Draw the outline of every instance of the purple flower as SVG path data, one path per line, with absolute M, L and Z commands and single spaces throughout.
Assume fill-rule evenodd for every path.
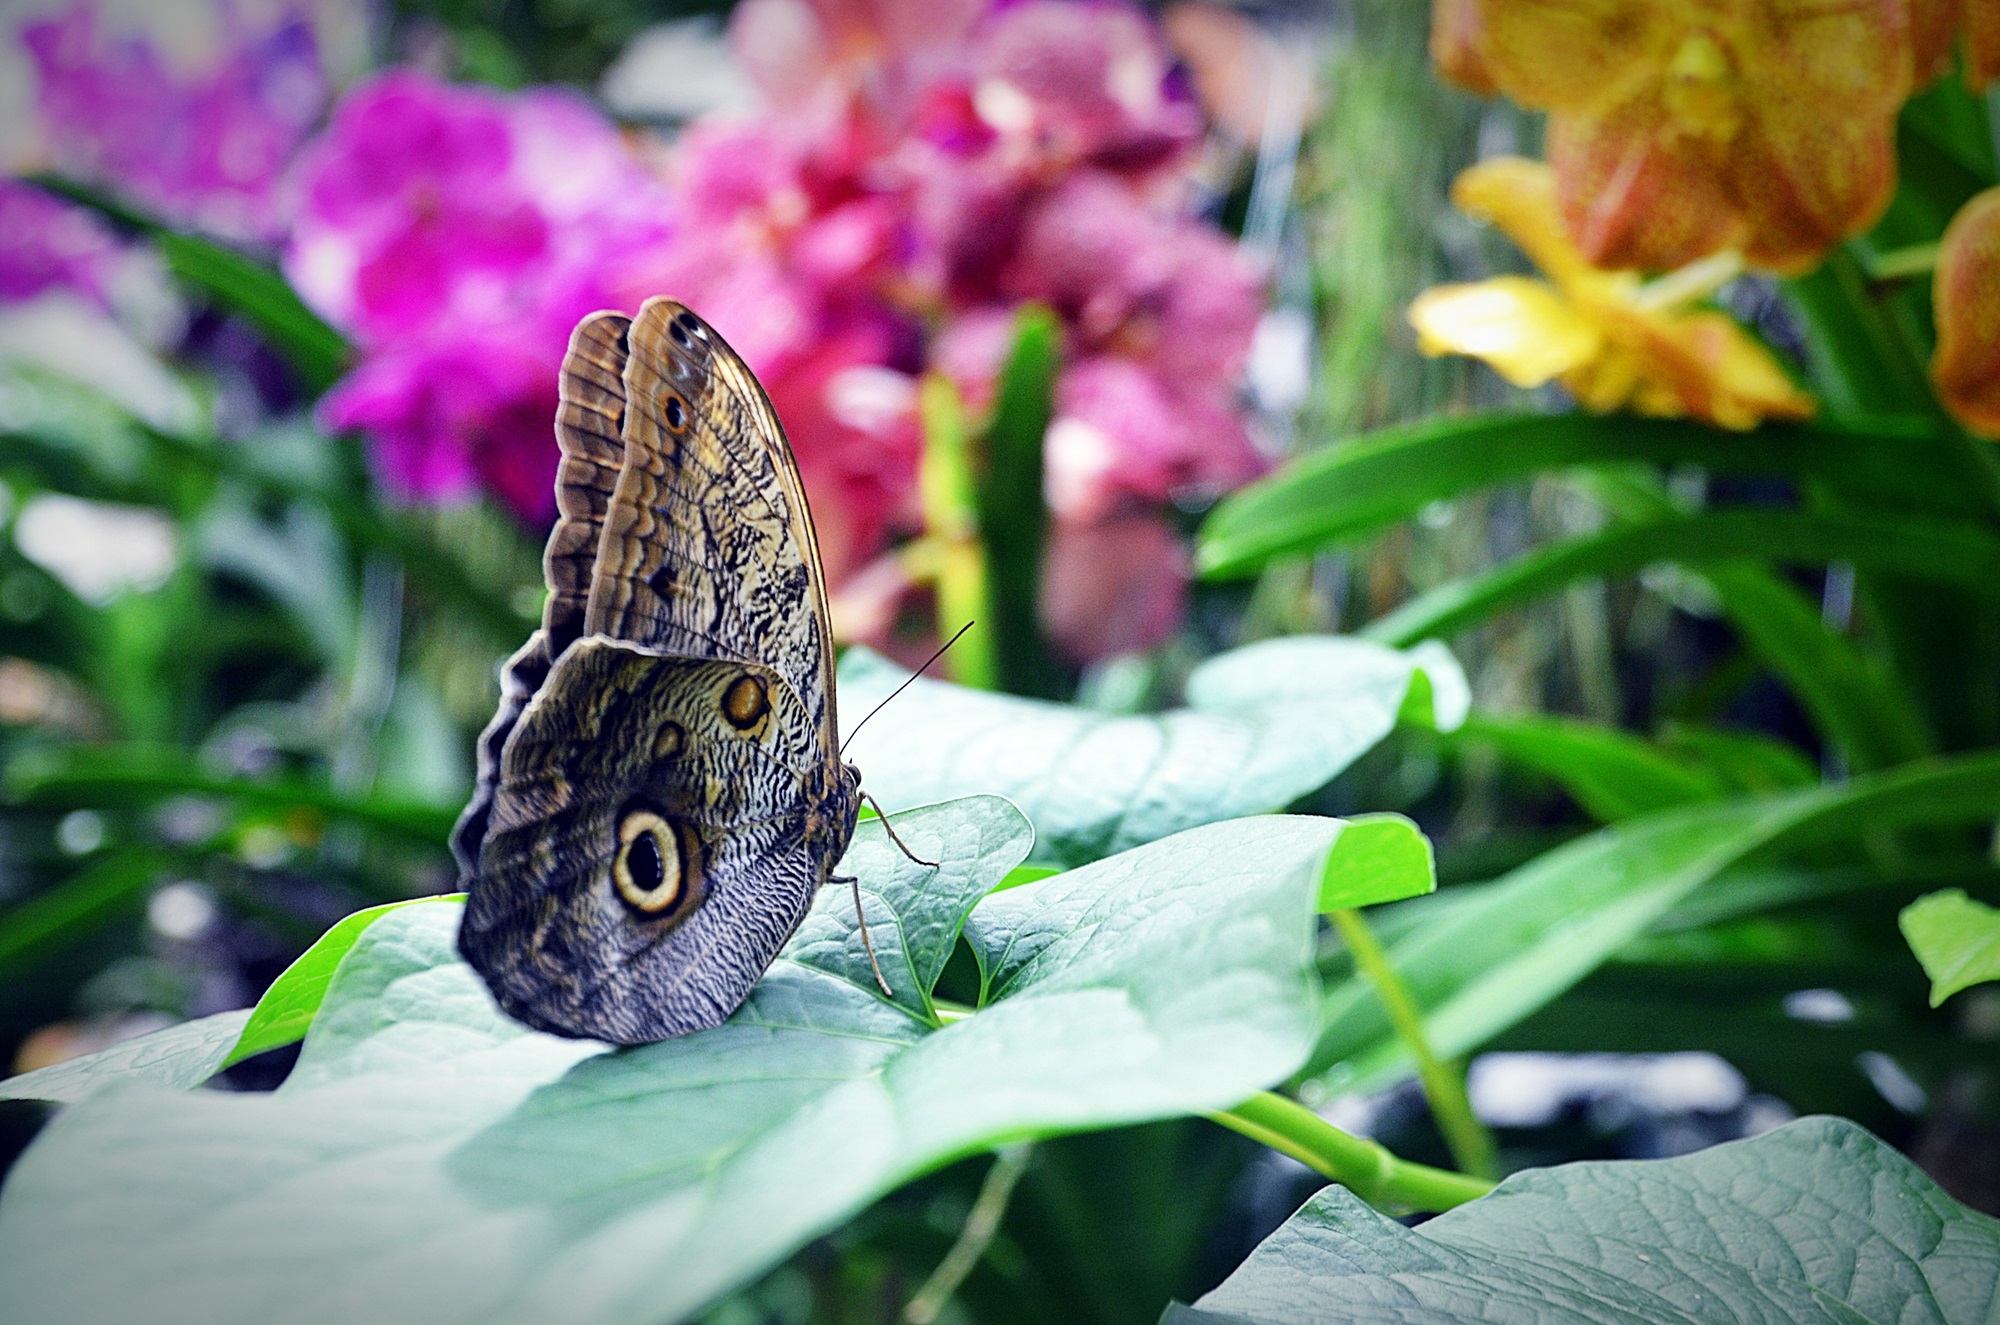
M 101 39 L 94 7 L 84 2 L 60 18 L 27 25 L 21 37 L 38 70 L 40 111 L 51 159 L 59 169 L 115 188 L 175 219 L 233 238 L 270 240 L 282 231 L 278 184 L 287 163 L 320 114 L 328 93 L 311 25 L 302 17 L 292 16 L 264 35 L 255 37 L 233 22 L 221 61 L 198 78 L 178 79 L 144 39 Z
M 298 214 L 284 264 L 293 283 L 316 308 L 355 337 L 362 362 L 322 403 L 324 417 L 334 426 L 364 429 L 375 441 L 378 466 L 392 487 L 407 497 L 458 498 L 484 486 L 531 522 L 548 515 L 556 454 L 551 427 L 558 367 L 572 324 L 596 307 L 631 307 L 661 286 L 671 234 L 667 195 L 600 114 L 570 95 L 546 91 L 511 97 L 480 88 L 449 86 L 404 70 L 357 87 L 343 99 L 326 131 L 302 155 L 297 176 Z
M 106 301 L 107 267 L 121 252 L 117 240 L 93 216 L 30 185 L 0 179 L 0 301 L 26 300 L 51 288 L 75 288 L 102 304 Z

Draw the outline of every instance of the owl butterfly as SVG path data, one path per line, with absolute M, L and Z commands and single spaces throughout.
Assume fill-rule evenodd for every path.
M 600 311 L 576 327 L 560 373 L 558 522 L 544 552 L 548 592 L 542 625 L 503 667 L 500 708 L 479 741 L 477 787 L 451 839 L 468 897 L 458 947 L 511 1016 L 547 1031 L 633 1045 L 716 1026 L 736 1009 L 801 921 L 850 840 L 861 800 L 858 771 L 838 755 L 832 646 L 824 581 L 802 482 L 772 405 L 743 360 L 683 304 L 654 297 L 633 317 Z

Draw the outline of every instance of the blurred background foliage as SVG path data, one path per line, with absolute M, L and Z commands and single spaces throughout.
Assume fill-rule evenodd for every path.
M 1574 218 L 1611 187 L 1587 168 L 1615 116 L 1539 64 L 1574 57 L 1576 34 L 1516 32 L 1472 2 L 1017 6 L 982 20 L 975 6 L 614 3 L 609 0 L 399 0 L 198 14 L 203 39 L 121 10 L 14 12 L 15 120 L 0 256 L 0 1050 L 26 1070 L 174 1020 L 245 1005 L 324 928 L 359 906 L 454 887 L 443 835 L 469 787 L 471 737 L 492 710 L 494 669 L 538 615 L 555 357 L 576 314 L 660 289 L 690 299 L 752 358 L 789 422 L 829 538 L 841 637 L 911 658 L 970 615 L 989 621 L 950 662 L 956 680 L 1118 710 L 1166 706 L 1200 658 L 1254 638 L 1320 631 L 1450 643 L 1473 681 L 1475 715 L 1451 735 L 1409 726 L 1301 809 L 1409 813 L 1437 844 L 1443 895 L 1392 909 L 1377 928 L 1393 959 L 1497 896 L 1510 872 L 1595 833 L 1701 832 L 1707 880 L 1557 998 L 1523 998 L 1471 1052 L 1470 1093 L 1508 1168 L 1588 1156 L 1672 1154 L 1822 1110 L 1867 1123 L 1976 1208 L 2000 1210 L 2000 995 L 1988 984 L 1933 1007 L 1896 915 L 1942 887 L 2000 904 L 1989 789 L 2000 740 L 2000 468 L 1991 452 L 1996 280 L 1966 240 L 1996 179 L 1992 42 L 1975 4 L 1892 3 L 1902 61 L 1856 95 L 1850 160 L 1816 168 L 1882 186 L 1787 219 L 1752 189 L 1701 195 L 1689 181 L 1787 133 L 1783 61 L 1735 29 L 1599 50 L 1606 65 L 1713 47 L 1730 57 L 1734 155 L 1657 161 L 1652 194 Z M 965 1319 L 1145 1320 L 1216 1281 L 1311 1189 L 1304 1169 L 1201 1123 L 1179 1121 L 1037 1146 L 994 1241 L 950 1309 Z M 715 1311 L 719 1321 L 894 1319 L 960 1232 L 991 1161 L 973 1160 L 911 1186 Z M 1310 1104 L 1420 1160 L 1452 1162 L 1420 1091 L 1402 1070 L 1365 1073 L 1332 1057 L 1298 1085 Z M 1842 824 L 1767 848 L 1699 818 L 1911 777 L 1959 810 Z M 210 142 L 126 142 L 152 115 L 227 126 L 254 169 Z M 1465 980 L 1411 958 L 1403 971 L 1429 1009 Z M 1720 114 L 1669 77 L 1654 116 Z M 1548 156 L 1492 192 L 1468 166 Z M 268 1087 L 286 1067 L 267 1057 L 232 1070 L 236 1087 Z M 513 151 L 491 175 L 454 132 Z M 1353 983 L 1350 955 L 1328 936 L 1328 987 Z

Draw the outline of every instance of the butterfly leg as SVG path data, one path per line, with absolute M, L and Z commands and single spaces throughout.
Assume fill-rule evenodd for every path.
M 872 945 L 863 911 L 858 876 L 846 876 L 832 875 L 829 881 L 836 883 L 848 883 L 852 888 L 858 925 L 865 951 L 875 978 L 884 995 L 893 998 L 893 992 L 881 969 Z
M 861 800 L 874 811 L 890 839 L 905 856 L 913 862 L 933 869 L 939 868 L 940 862 L 923 859 L 915 855 L 896 833 L 892 826 L 888 815 L 874 798 L 864 791 L 860 795 Z

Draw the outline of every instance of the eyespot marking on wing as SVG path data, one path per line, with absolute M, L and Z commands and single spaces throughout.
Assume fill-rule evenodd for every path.
M 678 757 L 685 745 L 685 731 L 679 724 L 671 721 L 666 721 L 661 724 L 655 734 L 652 746 L 653 757 L 657 760 L 666 760 Z
M 769 697 L 762 679 L 750 673 L 744 673 L 735 679 L 724 692 L 721 699 L 721 710 L 727 721 L 738 730 L 747 731 L 757 726 L 770 710 Z
M 690 828 L 667 819 L 650 809 L 628 810 L 617 827 L 618 846 L 611 870 L 614 887 L 621 901 L 637 913 L 651 920 L 675 919 L 698 901 L 702 876 L 699 842 Z

